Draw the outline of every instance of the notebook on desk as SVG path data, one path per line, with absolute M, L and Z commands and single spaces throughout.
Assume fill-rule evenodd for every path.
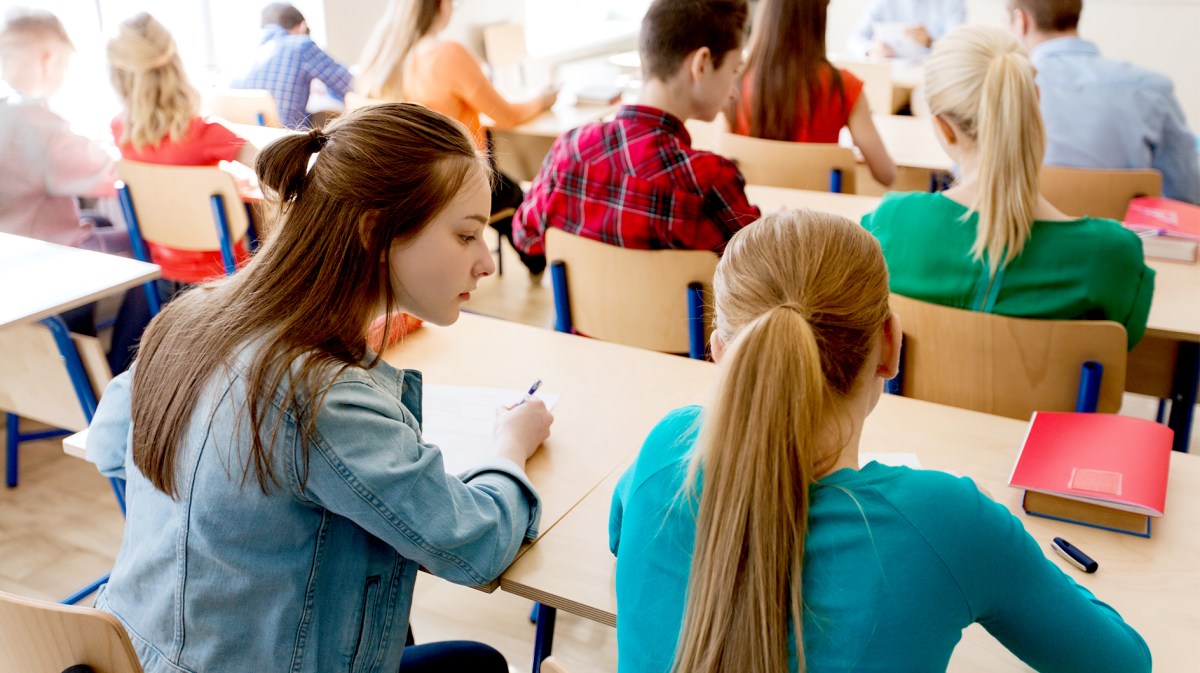
M 427 384 L 423 386 L 422 413 L 422 438 L 424 442 L 438 446 L 442 452 L 446 474 L 460 474 L 490 459 L 493 455 L 493 432 L 496 410 L 519 402 L 526 394 L 525 390 Z M 547 408 L 552 409 L 558 398 L 556 394 L 540 393 L 536 395 L 545 402 Z
M 1200 243 L 1200 206 L 1165 198 L 1147 197 L 1138 197 L 1131 200 L 1124 218 L 1124 225 L 1137 233 L 1142 240 L 1145 256 L 1193 263 L 1197 260 Z
M 1022 508 L 1030 514 L 1146 537 L 1150 537 L 1150 519 L 1164 516 L 1173 431 L 1166 426 L 1146 420 L 1112 414 L 1060 412 L 1035 412 L 1009 482 L 1010 486 L 1026 490 Z

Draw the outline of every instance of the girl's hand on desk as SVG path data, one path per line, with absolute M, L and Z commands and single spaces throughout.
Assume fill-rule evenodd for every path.
M 511 460 L 523 469 L 526 461 L 549 436 L 553 417 L 541 399 L 531 397 L 510 408 L 498 410 L 494 433 L 496 455 Z

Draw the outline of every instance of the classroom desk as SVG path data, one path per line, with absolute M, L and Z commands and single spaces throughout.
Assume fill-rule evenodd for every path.
M 700 401 L 711 376 L 709 363 L 564 334 L 465 313 L 451 328 L 426 325 L 383 354 L 386 361 L 395 367 L 421 370 L 426 383 L 526 389 L 535 378 L 542 378 L 544 392 L 559 394 L 551 437 L 527 464 L 527 473 L 541 496 L 543 510 L 539 534 L 544 535 L 574 506 L 639 447 L 652 426 L 671 408 Z
M 1166 517 L 1154 522 L 1153 537 L 1146 539 L 1020 514 L 1020 492 L 1006 484 L 1028 423 L 884 394 L 865 427 L 862 442 L 864 452 L 917 452 L 924 468 L 955 472 L 971 477 L 1017 515 L 1034 538 L 1046 546 L 1054 536 L 1063 536 L 1089 553 L 1102 566 L 1094 576 L 1072 569 L 1046 548 L 1046 555 L 1069 575 L 1115 608 L 1143 635 L 1151 649 L 1157 671 L 1194 671 L 1198 659 L 1194 637 L 1200 630 L 1200 528 L 1200 456 L 1172 453 Z M 501 576 L 501 589 L 615 627 L 615 561 L 608 549 L 608 515 L 613 487 L 628 463 L 623 464 Z M 948 671 L 1029 671 L 979 626 L 970 627 L 953 655 Z
M 86 304 L 108 295 L 123 291 L 159 277 L 159 266 L 113 255 L 74 248 L 14 235 L 0 233 L 0 327 L 21 322 L 33 322 Z
M 1200 299 L 1195 291 L 1200 287 L 1200 263 L 1183 263 L 1150 258 L 1146 264 L 1156 271 L 1156 282 L 1145 335 L 1129 355 L 1125 387 L 1127 391 L 1173 401 L 1168 424 L 1176 431 L 1175 448 L 1181 451 L 1187 450 L 1197 395 L 1197 379 L 1200 375 Z M 856 221 L 876 207 L 879 201 L 877 197 L 747 185 L 748 198 L 765 212 L 788 207 L 806 207 L 842 215 Z
M 933 122 L 931 118 L 881 114 L 873 114 L 873 120 L 889 154 L 898 167 L 937 172 L 950 172 L 954 164 L 934 135 Z

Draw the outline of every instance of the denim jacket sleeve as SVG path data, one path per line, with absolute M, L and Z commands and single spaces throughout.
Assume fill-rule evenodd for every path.
M 317 435 L 308 450 L 308 474 L 297 468 L 293 473 L 301 496 L 351 520 L 407 558 L 417 562 L 436 575 L 460 584 L 481 584 L 493 580 L 510 564 L 523 541 L 534 539 L 541 509 L 538 496 L 524 474 L 511 461 L 496 459 L 461 476 L 446 475 L 440 450 L 421 441 L 414 418 L 396 398 L 363 381 L 341 381 L 332 385 L 317 414 Z
M 130 388 L 132 381 L 133 368 L 113 379 L 108 385 L 101 398 L 89 428 L 85 445 L 86 459 L 95 464 L 104 477 L 122 479 L 126 478 L 125 463 L 130 436 L 131 420 L 131 403 Z

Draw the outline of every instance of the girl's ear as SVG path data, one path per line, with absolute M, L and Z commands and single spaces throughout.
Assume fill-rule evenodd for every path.
M 892 313 L 884 324 L 881 340 L 880 359 L 877 372 L 880 377 L 886 379 L 894 378 L 899 372 L 899 363 L 901 354 L 902 336 L 902 326 L 899 314 Z
M 953 145 L 957 144 L 957 132 L 953 124 L 946 119 L 943 115 L 935 115 L 934 120 L 935 127 L 939 132 L 947 145 Z
M 359 219 L 357 228 L 359 241 L 365 250 L 370 250 L 370 244 L 372 239 L 371 234 L 373 230 L 377 225 L 379 214 L 373 211 L 364 213 Z M 383 252 L 384 262 L 387 260 L 387 250 Z
M 723 357 L 726 349 L 726 345 L 717 332 L 714 330 L 710 337 L 710 347 L 712 358 L 715 363 L 719 363 Z

